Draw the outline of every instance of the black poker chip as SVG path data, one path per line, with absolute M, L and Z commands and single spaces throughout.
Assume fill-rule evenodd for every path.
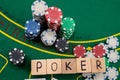
M 20 65 L 24 62 L 25 56 L 24 52 L 22 52 L 24 51 L 16 48 L 15 48 L 10 52 L 9 53 L 10 62 L 14 64 L 15 65 Z
M 69 48 L 69 44 L 66 39 L 62 38 L 58 39 L 57 39 L 55 44 L 55 48 L 60 52 L 64 52 L 68 50 Z
M 45 23 L 46 22 L 44 14 L 43 16 L 39 16 L 33 15 L 33 17 L 37 22 L 41 24 L 41 27 L 43 27 Z

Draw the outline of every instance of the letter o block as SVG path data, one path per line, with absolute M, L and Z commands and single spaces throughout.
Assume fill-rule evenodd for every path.
M 61 68 L 61 59 L 47 59 L 47 74 L 61 74 L 62 73 Z

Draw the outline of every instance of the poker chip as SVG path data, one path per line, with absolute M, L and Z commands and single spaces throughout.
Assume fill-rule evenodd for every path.
M 31 6 L 32 14 L 38 16 L 43 16 L 48 8 L 48 6 L 45 1 L 41 0 L 35 0 Z
M 52 23 L 56 23 L 61 22 L 62 17 L 63 17 L 61 9 L 60 9 L 56 7 L 51 7 L 49 8 L 48 8 L 45 14 L 45 16 L 48 22 Z
M 73 34 L 75 30 L 75 23 L 74 19 L 69 17 L 65 17 L 62 21 L 61 25 L 60 30 L 62 33 L 61 35 L 60 33 L 60 36 L 65 38 L 66 39 L 70 39 Z
M 113 49 L 117 48 L 118 45 L 119 47 L 119 42 L 117 37 L 111 36 L 107 39 L 106 43 L 108 44 L 108 47 Z
M 67 40 L 63 38 L 59 38 L 61 39 L 57 39 L 55 44 L 55 48 L 59 51 L 62 52 L 64 52 L 69 49 L 69 44 Z
M 78 45 L 74 47 L 73 52 L 74 54 L 77 58 L 82 57 L 82 58 L 85 57 L 86 50 L 84 46 L 80 45 Z
M 44 27 L 46 22 L 45 17 L 43 16 L 38 16 L 34 15 L 33 18 L 34 19 L 39 23 L 40 23 L 41 27 Z
M 110 51 L 107 55 L 109 61 L 115 63 L 117 63 L 120 58 L 120 57 L 117 51 L 115 50 L 110 50 Z
M 86 78 L 83 80 L 94 80 L 91 78 Z
M 60 9 L 56 7 L 52 7 L 48 8 L 45 14 L 45 17 L 48 24 L 48 27 L 55 30 L 59 30 L 58 29 L 60 26 L 60 24 L 62 20 L 63 15 L 61 9 Z
M 106 76 L 105 73 L 98 73 L 94 74 L 93 78 L 95 79 L 93 80 L 106 80 Z
M 40 31 L 40 24 L 38 23 L 33 19 L 26 21 L 25 28 L 25 36 L 29 39 L 31 40 L 34 39 L 39 35 Z
M 73 18 L 69 17 L 65 17 L 62 21 L 61 26 L 62 24 L 62 29 L 67 31 L 68 32 L 73 31 L 75 28 L 75 22 Z
M 105 56 L 106 53 L 108 53 L 108 51 L 105 46 L 104 43 L 100 43 L 100 44 L 94 46 L 92 52 L 94 55 L 94 56 L 99 58 L 100 57 L 101 57 Z
M 92 73 L 82 73 L 82 76 L 85 78 L 92 78 Z
M 10 62 L 16 65 L 20 65 L 24 62 L 25 54 L 22 52 L 24 51 L 16 48 L 15 48 L 10 52 L 9 53 Z
M 119 73 L 115 67 L 110 67 L 108 68 L 107 69 L 106 76 L 107 76 L 109 80 L 116 80 L 119 75 Z
M 110 64 L 108 59 L 105 57 L 104 56 L 106 68 L 108 68 Z
M 87 54 L 86 52 L 85 57 L 91 58 L 95 58 L 95 57 L 92 52 L 93 51 L 87 51 Z
M 42 41 L 44 45 L 48 46 L 52 46 L 55 42 L 57 38 L 57 35 L 55 31 L 51 29 L 46 29 L 48 30 L 44 30 L 41 34 L 41 41 Z

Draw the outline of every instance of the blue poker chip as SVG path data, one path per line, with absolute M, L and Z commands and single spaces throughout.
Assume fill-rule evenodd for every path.
M 25 36 L 30 39 L 32 40 L 33 39 L 37 37 L 40 33 L 40 29 L 41 25 L 36 21 L 33 19 L 26 21 L 25 28 Z
M 30 35 L 25 33 L 25 35 L 27 39 L 32 40 L 36 38 L 37 37 L 32 36 L 34 37 L 30 36 L 28 36 Z
M 26 21 L 25 28 L 25 32 L 26 32 L 32 35 L 33 34 L 39 33 L 40 31 L 40 24 L 36 21 L 33 19 Z

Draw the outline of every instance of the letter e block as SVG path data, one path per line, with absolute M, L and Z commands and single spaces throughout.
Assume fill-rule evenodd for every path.
M 46 60 L 32 60 L 31 63 L 31 74 L 34 75 L 45 75 L 46 73 Z
M 68 74 L 75 73 L 76 73 L 76 59 L 62 59 L 62 73 L 65 74 L 70 73 Z
M 62 73 L 61 68 L 61 59 L 47 59 L 47 74 L 61 74 Z
M 92 73 L 105 72 L 106 71 L 105 60 L 104 58 L 93 58 L 92 60 L 91 58 L 92 64 Z
M 75 59 L 77 60 L 77 72 L 80 73 L 84 73 L 91 72 L 91 59 L 89 58 L 79 58 Z

